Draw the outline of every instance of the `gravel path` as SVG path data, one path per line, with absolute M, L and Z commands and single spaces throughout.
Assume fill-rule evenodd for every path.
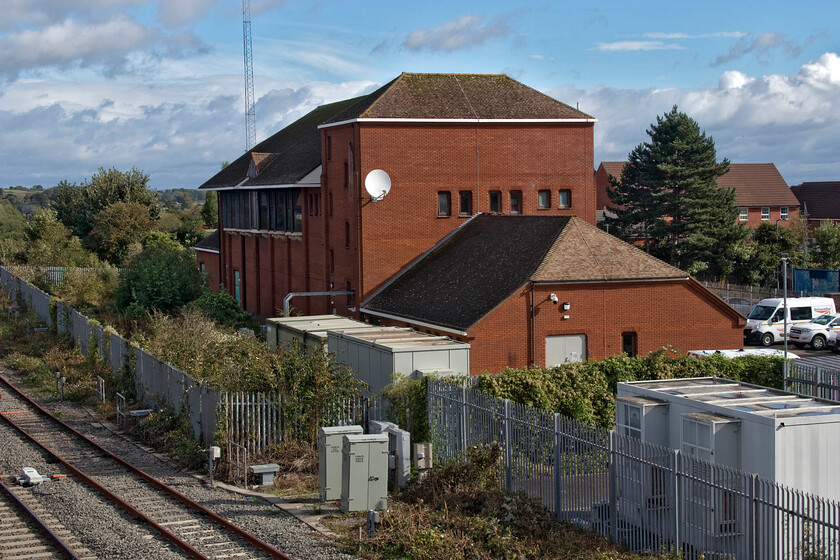
M 330 540 L 291 515 L 261 499 L 243 495 L 220 488 L 208 488 L 191 474 L 165 463 L 136 444 L 113 433 L 89 414 L 84 408 L 66 403 L 44 403 L 45 407 L 76 429 L 119 456 L 236 524 L 297 560 L 351 560 L 355 557 L 340 552 Z M 181 554 L 156 535 L 126 516 L 115 516 L 112 509 L 96 494 L 69 477 L 39 485 L 36 492 L 47 502 L 51 503 L 56 517 L 83 542 L 85 546 L 102 558 L 126 559 L 147 558 L 182 558 Z M 0 475 L 18 474 L 23 466 L 32 466 L 43 474 L 55 474 L 60 466 L 47 464 L 40 452 L 31 449 L 4 422 L 0 427 L 0 441 L 9 442 L 0 456 Z M 18 375 L 0 367 L 2 375 L 20 387 Z M 0 411 L 14 408 L 6 394 L 0 398 Z

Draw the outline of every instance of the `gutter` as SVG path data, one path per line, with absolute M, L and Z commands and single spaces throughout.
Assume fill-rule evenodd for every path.
M 597 122 L 597 118 L 587 118 L 533 119 L 482 119 L 478 118 L 466 119 L 428 118 L 355 118 L 337 122 L 318 125 L 318 129 L 340 126 L 355 123 L 454 123 L 475 123 L 479 124 L 518 123 L 593 123 Z
M 402 322 L 426 328 L 428 328 L 461 336 L 467 337 L 469 335 L 464 331 L 443 327 L 439 325 L 428 323 L 390 314 L 370 310 L 365 308 L 361 308 L 360 312 L 365 314 Z

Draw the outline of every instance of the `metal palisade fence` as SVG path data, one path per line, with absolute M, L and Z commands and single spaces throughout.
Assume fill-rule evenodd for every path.
M 840 504 L 785 487 L 752 474 L 700 460 L 682 452 L 658 446 L 605 429 L 589 426 L 555 413 L 546 412 L 484 394 L 468 386 L 430 378 L 427 396 L 430 429 L 436 460 L 462 460 L 469 446 L 497 442 L 502 448 L 500 474 L 502 488 L 538 499 L 560 518 L 582 527 L 590 528 L 635 552 L 677 552 L 690 559 L 778 559 L 826 560 L 840 557 Z
M 819 366 L 811 364 L 801 363 L 797 360 L 785 363 L 785 390 L 812 397 L 840 402 L 840 369 Z

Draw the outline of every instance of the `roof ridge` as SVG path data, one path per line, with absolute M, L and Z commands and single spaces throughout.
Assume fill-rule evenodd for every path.
M 588 242 L 585 236 L 581 235 L 581 239 L 590 255 L 596 263 L 599 268 L 604 279 L 606 280 L 609 276 L 606 271 L 598 256 L 594 251 Z M 574 220 L 575 226 L 578 231 L 582 231 L 577 224 L 578 220 L 575 215 Z

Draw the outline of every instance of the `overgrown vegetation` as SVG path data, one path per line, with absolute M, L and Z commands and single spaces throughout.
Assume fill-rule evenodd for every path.
M 574 363 L 551 368 L 535 367 L 523 369 L 507 369 L 498 374 L 482 374 L 476 383 L 479 389 L 501 398 L 506 398 L 540 409 L 561 413 L 583 422 L 609 428 L 614 427 L 616 385 L 620 381 L 634 381 L 694 377 L 721 377 L 776 388 L 783 388 L 783 359 L 763 356 L 745 356 L 732 359 L 716 355 L 698 358 L 678 355 L 666 348 L 644 357 L 630 358 L 625 355 L 613 356 L 603 360 Z
M 165 452 L 181 466 L 202 470 L 206 469 L 207 450 L 195 439 L 188 415 L 183 410 L 181 414 L 176 414 L 171 405 L 161 405 L 146 418 L 131 427 L 130 432 L 143 442 L 152 447 Z
M 380 513 L 382 521 L 374 539 L 359 539 L 355 526 L 347 527 L 335 522 L 335 528 L 344 533 L 344 543 L 351 552 L 370 559 L 411 559 L 415 560 L 508 559 L 528 558 L 597 560 L 642 558 L 637 555 L 625 553 L 595 533 L 582 531 L 560 521 L 538 501 L 499 490 L 499 447 L 494 445 L 469 448 L 467 462 L 450 464 L 434 468 L 425 480 L 418 482 L 395 494 L 389 504 L 389 511 Z

